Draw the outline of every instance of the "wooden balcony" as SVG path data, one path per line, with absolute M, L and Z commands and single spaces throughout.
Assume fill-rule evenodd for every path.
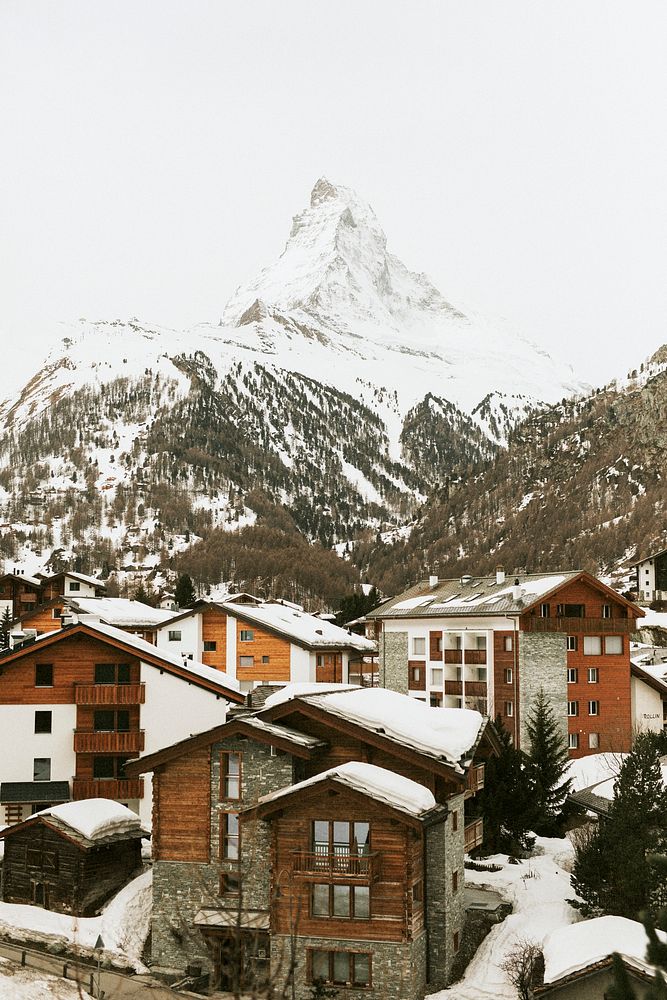
M 444 657 L 445 663 L 454 664 L 462 664 L 462 650 L 458 649 L 452 649 L 446 648 L 444 651 Z
M 144 749 L 144 730 L 118 731 L 102 731 L 74 730 L 74 751 L 78 753 L 141 753 Z
M 483 843 L 483 819 L 478 819 L 465 826 L 464 833 L 464 844 L 465 852 L 468 853 Z
M 74 684 L 75 704 L 80 705 L 139 705 L 145 703 L 145 684 L 138 684 Z
M 528 616 L 522 620 L 522 629 L 527 632 L 550 632 L 570 634 L 593 634 L 606 633 L 617 634 L 634 632 L 639 626 L 634 618 L 592 618 L 570 617 L 544 617 Z
M 124 801 L 143 798 L 143 778 L 130 780 L 124 779 L 89 779 L 73 777 L 73 799 L 78 800 L 90 798 L 106 798 Z
M 487 651 L 484 649 L 465 649 L 465 661 L 463 661 L 463 651 L 459 649 L 445 649 L 444 653 L 445 663 L 456 664 L 462 664 L 462 662 L 473 665 L 485 665 L 487 662 Z
M 486 682 L 478 681 L 466 681 L 465 686 L 465 692 L 466 696 L 479 697 L 487 697 L 488 691 Z M 445 694 L 457 696 L 463 695 L 463 686 L 462 681 L 445 680 Z
M 467 793 L 473 795 L 480 791 L 484 788 L 485 776 L 485 764 L 472 765 L 467 774 L 465 788 Z
M 293 875 L 318 880 L 335 880 L 340 879 L 346 881 L 374 882 L 379 878 L 380 870 L 380 855 L 378 851 L 362 855 L 354 855 L 346 853 L 325 854 L 299 851 L 293 851 Z

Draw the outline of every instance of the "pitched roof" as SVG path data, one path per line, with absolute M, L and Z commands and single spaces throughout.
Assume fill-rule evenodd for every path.
M 109 625 L 128 628 L 154 628 L 164 623 L 174 615 L 165 609 L 151 607 L 139 601 L 122 598 L 97 598 L 73 597 L 67 596 L 65 600 L 68 607 L 78 615 L 90 615 Z
M 403 593 L 391 599 L 367 614 L 367 618 L 429 618 L 470 616 L 478 617 L 525 613 L 530 608 L 554 594 L 565 584 L 581 578 L 632 610 L 639 617 L 645 613 L 637 606 L 589 574 L 579 570 L 551 573 L 510 575 L 501 583 L 497 582 L 496 576 L 480 577 L 464 576 L 457 579 L 439 580 L 434 586 L 428 581 L 422 581 Z M 519 581 L 520 594 L 516 600 L 514 594 L 515 580 Z
M 152 771 L 163 764 L 201 748 L 206 747 L 238 734 L 242 734 L 261 742 L 286 750 L 300 757 L 309 758 L 319 749 L 326 747 L 326 743 L 319 738 L 298 732 L 292 728 L 267 722 L 250 713 L 244 713 L 231 718 L 226 722 L 135 760 L 127 762 L 124 769 L 130 778 Z
M 655 559 L 667 553 L 667 548 L 663 548 L 663 549 L 651 552 L 648 553 L 641 558 L 630 564 L 631 567 L 635 567 L 650 559 Z
M 27 782 L 1 782 L 0 787 L 0 803 L 4 804 L 51 802 L 68 802 L 71 797 L 69 781 L 59 781 L 41 782 L 29 781 Z
M 101 622 L 80 622 L 51 632 L 45 633 L 15 649 L 0 653 L 0 664 L 12 662 L 32 653 L 37 649 L 48 648 L 60 642 L 67 641 L 74 635 L 81 633 L 97 638 L 138 657 L 141 661 L 161 669 L 188 682 L 240 703 L 245 702 L 245 696 L 238 690 L 238 682 L 212 667 L 183 658 L 175 654 L 166 653 L 138 636 Z
M 31 826 L 41 823 L 51 827 L 86 848 L 128 839 L 136 839 L 150 836 L 150 832 L 142 826 L 139 816 L 121 804 L 109 799 L 92 798 L 92 799 L 69 802 L 41 810 L 19 823 L 6 828 L 0 832 L 0 839 L 7 838 Z
M 644 926 L 640 923 L 623 917 L 606 915 L 559 927 L 548 934 L 543 942 L 543 950 L 545 963 L 544 982 L 545 986 L 556 983 L 577 973 L 582 975 L 592 966 L 610 957 L 614 952 L 618 952 L 628 966 L 640 972 L 654 974 L 656 969 L 646 959 L 648 939 Z M 658 935 L 663 942 L 667 941 L 667 934 L 658 930 Z
M 433 708 L 416 699 L 400 693 L 380 688 L 354 688 L 331 691 L 325 684 L 323 693 L 301 693 L 300 685 L 287 685 L 268 698 L 260 718 L 265 714 L 288 709 L 291 702 L 296 708 L 301 704 L 315 707 L 320 711 L 353 724 L 368 733 L 378 734 L 389 741 L 446 764 L 459 774 L 463 773 L 485 729 L 487 720 L 478 712 L 469 709 L 447 708 Z
M 356 761 L 352 761 L 332 768 L 312 777 L 260 797 L 258 801 L 259 811 L 265 814 L 276 805 L 282 806 L 284 798 L 295 795 L 301 797 L 306 790 L 315 789 L 324 783 L 338 785 L 389 806 L 396 811 L 418 819 L 436 807 L 436 801 L 431 791 L 424 786 L 410 779 L 379 766 Z

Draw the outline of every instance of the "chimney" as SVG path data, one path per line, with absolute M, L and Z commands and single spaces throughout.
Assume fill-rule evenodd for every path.
M 513 601 L 517 602 L 521 600 L 523 592 L 519 582 L 519 578 L 516 578 L 512 589 L 512 595 Z
M 499 585 L 503 584 L 505 581 L 505 573 L 504 569 L 502 565 L 498 565 L 496 568 L 496 584 Z
M 439 577 L 436 575 L 430 575 L 429 578 L 429 587 L 433 588 L 437 586 L 439 582 Z

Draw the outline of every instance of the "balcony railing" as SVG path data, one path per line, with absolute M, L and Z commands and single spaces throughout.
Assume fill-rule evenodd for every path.
M 592 618 L 570 617 L 547 617 L 527 616 L 522 622 L 522 628 L 527 632 L 552 632 L 569 634 L 586 633 L 590 634 L 601 633 L 608 633 L 617 634 L 635 632 L 638 626 L 634 618 Z
M 478 819 L 466 825 L 464 831 L 464 844 L 465 852 L 468 853 L 483 843 L 483 819 Z
M 347 880 L 351 879 L 367 882 L 376 881 L 379 876 L 380 868 L 380 853 L 376 852 L 360 855 L 345 853 L 324 854 L 316 852 L 293 851 L 293 873 L 297 875 L 325 879 L 334 879 L 339 878 Z
M 465 692 L 466 696 L 481 697 L 486 697 L 488 693 L 486 682 L 478 681 L 466 681 L 465 686 Z M 462 681 L 445 680 L 445 694 L 454 695 L 463 695 L 463 690 Z
M 75 684 L 75 704 L 80 705 L 134 705 L 145 704 L 145 686 L 142 682 L 138 684 Z
M 487 653 L 486 649 L 467 649 L 464 651 L 460 649 L 445 649 L 444 654 L 445 663 L 454 664 L 461 664 L 463 663 L 475 665 L 483 665 L 487 663 Z M 465 660 L 462 658 L 465 651 Z
M 465 787 L 467 792 L 474 794 L 483 789 L 485 780 L 485 764 L 479 764 L 470 767 L 466 777 L 466 783 Z
M 119 731 L 100 731 L 74 730 L 74 751 L 80 753 L 128 753 L 142 752 L 144 748 L 144 739 L 145 735 L 143 730 Z
M 73 799 L 78 800 L 92 798 L 106 798 L 118 800 L 143 799 L 143 778 L 130 780 L 124 779 L 88 779 L 74 777 L 73 782 Z

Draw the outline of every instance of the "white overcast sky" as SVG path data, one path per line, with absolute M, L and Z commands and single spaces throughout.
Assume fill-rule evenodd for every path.
M 293 214 L 301 209 L 320 174 L 353 187 L 372 203 L 387 233 L 390 247 L 412 269 L 425 270 L 448 298 L 506 317 L 595 385 L 634 366 L 667 339 L 667 4 L 662 0 L 334 0 L 29 0 L 0 0 L 0 335 L 2 342 L 0 392 L 13 365 L 32 370 L 51 344 L 58 319 L 134 317 L 176 327 L 218 317 L 231 291 L 282 250 Z

